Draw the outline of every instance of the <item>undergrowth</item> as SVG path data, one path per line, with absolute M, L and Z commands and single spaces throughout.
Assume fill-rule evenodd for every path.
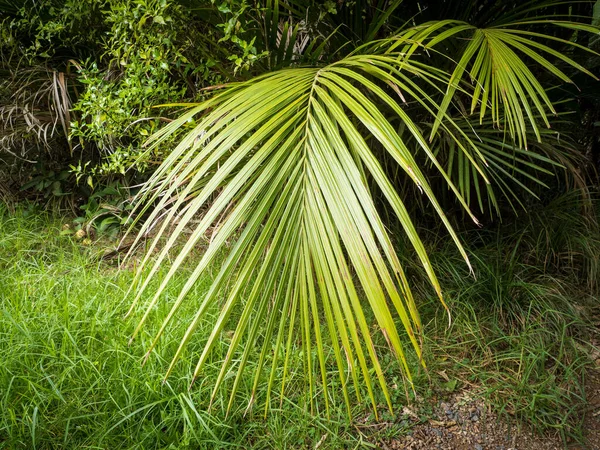
M 582 441 L 586 407 L 585 374 L 593 365 L 590 356 L 593 352 L 590 335 L 598 330 L 593 326 L 598 296 L 600 240 L 597 204 L 584 202 L 576 192 L 559 197 L 548 204 L 494 229 L 470 231 L 461 236 L 469 247 L 474 274 L 470 275 L 464 263 L 443 244 L 439 243 L 433 253 L 434 265 L 446 290 L 452 321 L 449 326 L 436 302 L 427 303 L 424 314 L 426 320 L 425 335 L 434 379 L 440 371 L 453 377 L 452 386 L 469 389 L 485 397 L 505 419 L 528 424 L 534 431 L 559 434 L 565 443 L 572 440 Z M 433 297 L 423 289 L 422 297 Z
M 85 246 L 61 232 L 61 221 L 22 204 L 10 212 L 0 204 L 0 449 L 90 448 L 131 449 L 260 448 L 353 448 L 376 447 L 378 441 L 411 431 L 404 416 L 383 415 L 378 426 L 365 403 L 356 402 L 353 421 L 348 421 L 342 399 L 332 399 L 331 417 L 310 413 L 300 378 L 284 396 L 271 401 L 271 411 L 264 416 L 264 392 L 259 391 L 255 408 L 245 409 L 251 397 L 253 377 L 244 380 L 235 409 L 226 416 L 227 395 L 218 395 L 209 412 L 211 385 L 219 370 L 219 360 L 227 350 L 228 334 L 224 333 L 212 363 L 190 390 L 190 375 L 202 343 L 193 344 L 166 383 L 161 380 L 186 324 L 174 323 L 144 366 L 140 364 L 169 301 L 157 309 L 152 322 L 134 343 L 127 343 L 137 321 L 122 319 L 130 304 L 124 296 L 134 277 L 131 270 L 116 271 L 115 265 L 98 257 L 99 245 Z M 565 439 L 582 440 L 582 414 L 586 404 L 585 374 L 590 366 L 590 326 L 599 276 L 600 233 L 593 208 L 583 211 L 578 198 L 565 196 L 544 208 L 496 228 L 466 232 L 462 237 L 468 247 L 476 276 L 472 276 L 454 248 L 430 237 L 433 259 L 452 314 L 452 325 L 417 270 L 410 271 L 419 296 L 425 331 L 425 352 L 429 370 L 418 370 L 418 361 L 412 361 L 418 397 L 425 402 L 463 388 L 485 397 L 497 411 L 540 432 L 558 432 Z M 393 397 L 398 411 L 407 400 L 396 364 L 384 360 L 388 378 L 398 385 Z M 166 295 L 171 302 L 186 279 L 190 267 L 184 268 Z M 192 298 L 200 298 L 212 281 L 209 275 L 197 284 Z M 427 419 L 427 408 L 417 409 L 423 421 Z M 190 315 L 196 307 L 192 302 L 184 307 Z M 201 325 L 197 333 L 200 342 L 204 332 Z M 340 392 L 339 386 L 331 386 L 329 392 Z M 178 315 L 184 321 L 188 313 Z
M 362 448 L 366 438 L 344 419 L 345 409 L 334 410 L 330 421 L 312 415 L 286 398 L 281 406 L 264 419 L 262 409 L 246 413 L 244 405 L 225 417 L 227 398 L 218 397 L 209 414 L 208 407 L 212 379 L 218 375 L 219 364 L 214 364 L 189 391 L 191 369 L 199 347 L 191 347 L 178 367 L 180 369 L 163 384 L 162 379 L 172 353 L 180 338 L 176 324 L 167 333 L 160 347 L 142 368 L 141 362 L 152 336 L 145 334 L 128 346 L 128 340 L 136 321 L 122 319 L 130 305 L 123 297 L 133 278 L 131 271 L 119 271 L 95 257 L 95 248 L 82 246 L 69 236 L 61 236 L 61 223 L 39 212 L 32 213 L 26 208 L 18 208 L 15 214 L 0 213 L 0 448 L 15 449 L 87 448 L 108 449 L 285 448 L 309 447 L 323 438 L 322 448 Z M 196 287 L 195 297 L 208 287 L 211 279 L 203 279 Z M 186 273 L 181 273 L 173 289 L 175 293 L 186 278 Z M 246 385 L 244 392 L 250 391 L 252 379 Z

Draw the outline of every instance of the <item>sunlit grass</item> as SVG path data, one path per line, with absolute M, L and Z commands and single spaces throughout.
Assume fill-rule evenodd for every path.
M 314 394 L 318 414 L 311 415 L 303 380 L 291 378 L 283 398 L 274 390 L 269 415 L 264 416 L 265 391 L 259 387 L 252 409 L 248 409 L 254 378 L 244 377 L 233 410 L 226 416 L 228 379 L 209 410 L 211 391 L 232 334 L 225 330 L 208 365 L 190 391 L 191 373 L 210 328 L 210 318 L 201 327 L 166 384 L 161 381 L 180 339 L 188 316 L 196 311 L 194 300 L 187 304 L 143 367 L 141 363 L 156 330 L 186 278 L 190 267 L 183 267 L 137 340 L 128 343 L 140 313 L 127 320 L 123 318 L 131 303 L 123 296 L 134 278 L 131 269 L 117 271 L 116 261 L 104 261 L 98 257 L 102 243 L 87 248 L 68 236 L 61 236 L 61 222 L 31 207 L 20 206 L 14 214 L 0 210 L 0 449 L 88 448 L 189 449 L 202 448 L 315 448 L 363 448 L 408 431 L 402 416 L 382 416 L 386 426 L 374 426 L 367 400 L 353 402 L 354 422 L 348 421 L 340 387 L 331 380 L 330 391 L 331 418 L 326 420 L 319 386 Z M 542 432 L 557 431 L 564 436 L 581 437 L 581 410 L 585 406 L 584 375 L 589 366 L 586 309 L 593 292 L 594 257 L 599 246 L 593 222 L 566 210 L 568 202 L 556 206 L 564 213 L 559 226 L 548 219 L 549 211 L 529 217 L 529 224 L 507 225 L 498 230 L 466 234 L 477 279 L 471 278 L 457 251 L 430 242 L 433 263 L 441 279 L 453 317 L 452 326 L 417 269 L 413 274 L 418 301 L 422 303 L 428 372 L 418 370 L 418 362 L 411 359 L 417 392 L 426 402 L 462 388 L 486 397 L 495 409 Z M 385 342 L 374 341 L 382 351 L 382 367 L 394 387 L 391 398 L 397 411 L 408 401 L 396 361 L 385 357 Z M 190 299 L 200 298 L 210 285 L 212 271 L 195 286 Z M 294 363 L 301 374 L 302 357 L 300 345 Z M 428 408 L 413 404 L 426 421 Z M 457 381 L 449 384 L 438 373 Z M 377 398 L 384 410 L 385 399 Z
M 15 216 L 0 215 L 0 448 L 111 448 L 280 448 L 302 446 L 329 434 L 322 448 L 336 448 L 358 445 L 360 437 L 346 422 L 339 420 L 324 421 L 309 416 L 301 406 L 294 406 L 287 398 L 280 411 L 263 420 L 262 408 L 244 415 L 244 408 L 240 408 L 225 416 L 226 399 L 218 398 L 209 414 L 208 409 L 212 377 L 216 376 L 218 367 L 209 367 L 190 391 L 191 355 L 198 348 L 191 347 L 168 382 L 162 383 L 169 356 L 179 339 L 177 322 L 165 337 L 165 342 L 152 354 L 144 368 L 141 363 L 151 335 L 143 334 L 129 346 L 128 341 L 136 321 L 122 319 L 129 306 L 123 295 L 134 277 L 130 271 L 118 272 L 108 264 L 93 257 L 94 250 L 80 245 L 60 233 L 60 223 L 40 213 L 27 214 L 27 210 L 19 209 Z M 196 285 L 196 294 L 207 288 L 210 278 Z M 183 268 L 180 280 L 186 275 Z

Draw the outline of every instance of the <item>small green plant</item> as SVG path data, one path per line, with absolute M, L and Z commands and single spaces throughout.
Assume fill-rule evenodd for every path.
M 156 131 L 161 120 L 162 110 L 151 108 L 157 104 L 181 101 L 188 89 L 182 79 L 177 80 L 176 73 L 194 68 L 184 55 L 178 27 L 183 13 L 174 3 L 163 0 L 141 0 L 121 2 L 115 0 L 107 4 L 102 17 L 108 29 L 108 37 L 103 47 L 104 68 L 99 68 L 99 60 L 83 62 L 79 67 L 79 81 L 84 88 L 73 108 L 78 119 L 71 124 L 71 137 L 83 147 L 93 142 L 103 157 L 102 162 L 92 170 L 92 175 L 125 174 L 126 169 L 135 164 L 136 171 L 143 172 L 148 166 L 148 159 L 140 160 L 141 143 L 152 133 Z
M 70 193 L 64 191 L 65 187 L 70 185 L 69 181 L 74 177 L 68 170 L 61 170 L 57 171 L 45 168 L 44 166 L 40 165 L 36 173 L 32 176 L 30 180 L 21 187 L 22 191 L 32 190 L 47 199 L 53 196 L 58 197 L 70 195 Z
M 98 237 L 104 237 L 110 239 L 114 239 L 128 226 L 130 219 L 130 214 L 132 207 L 130 199 L 130 189 L 119 185 L 118 183 L 114 183 L 90 195 L 85 203 L 79 207 L 84 214 L 78 217 L 73 220 L 74 228 L 69 227 L 63 230 L 62 234 L 72 234 L 78 239 Z

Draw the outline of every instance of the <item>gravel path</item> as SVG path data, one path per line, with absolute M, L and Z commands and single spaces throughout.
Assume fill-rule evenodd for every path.
M 434 408 L 434 412 L 428 422 L 417 424 L 412 427 L 411 432 L 402 438 L 380 443 L 381 448 L 385 450 L 413 450 L 428 449 L 451 450 L 515 450 L 519 449 L 544 450 L 560 450 L 564 448 L 559 438 L 543 437 L 536 436 L 524 429 L 519 430 L 516 426 L 512 426 L 501 420 L 480 400 L 473 397 L 467 392 L 461 392 L 446 400 L 441 402 Z M 405 408 L 405 417 L 416 422 L 418 418 L 416 414 Z
M 411 430 L 407 435 L 391 440 L 379 442 L 379 447 L 384 450 L 419 450 L 423 449 L 450 450 L 561 450 L 566 448 L 559 436 L 536 436 L 529 430 L 508 424 L 506 420 L 500 420 L 497 414 L 481 400 L 467 391 L 461 391 L 436 404 L 429 420 L 424 423 L 415 412 L 408 408 L 403 409 L 403 418 Z M 600 450 L 600 359 L 599 369 L 587 373 L 586 387 L 588 408 L 585 412 L 585 429 L 586 445 L 574 444 L 567 445 L 567 450 Z

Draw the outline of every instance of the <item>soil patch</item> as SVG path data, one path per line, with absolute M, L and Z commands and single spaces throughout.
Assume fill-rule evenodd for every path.
M 534 435 L 530 430 L 518 427 L 500 419 L 489 406 L 486 406 L 483 400 L 467 392 L 461 392 L 437 404 L 430 419 L 424 423 L 416 424 L 406 436 L 386 442 L 380 443 L 382 450 L 407 450 L 428 449 L 451 450 L 512 450 L 520 449 L 543 450 L 559 450 L 565 448 L 559 437 L 542 437 Z M 405 409 L 405 414 L 417 421 L 417 415 Z
M 600 450 L 600 369 L 589 371 L 587 375 L 586 388 L 588 407 L 581 413 L 585 415 L 584 424 L 585 444 L 564 443 L 558 435 L 539 436 L 526 427 L 513 424 L 506 420 L 505 415 L 501 418 L 496 412 L 479 397 L 467 391 L 460 392 L 441 401 L 434 407 L 429 419 L 423 423 L 423 418 L 409 408 L 404 408 L 403 419 L 411 430 L 404 436 L 378 443 L 382 450 L 418 450 L 425 449 L 448 450 L 559 450 L 563 449 L 574 450 Z

